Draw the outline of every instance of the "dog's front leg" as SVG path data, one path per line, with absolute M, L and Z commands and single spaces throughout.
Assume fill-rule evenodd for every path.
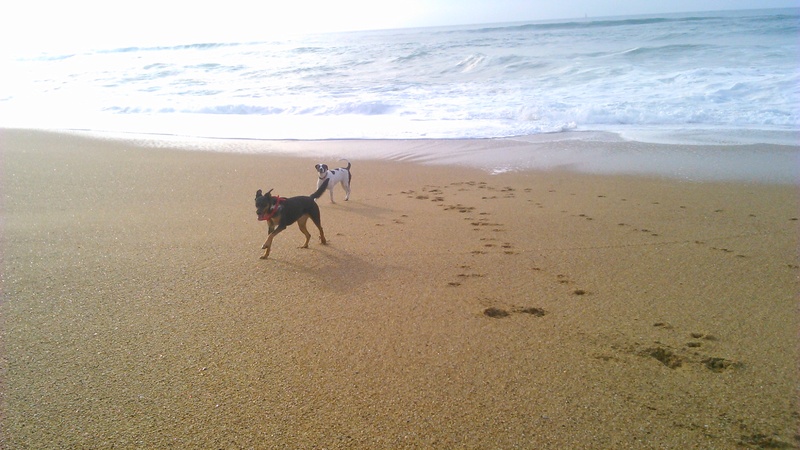
M 272 241 L 276 235 L 282 231 L 286 227 L 279 227 L 269 234 L 267 239 L 261 248 L 266 250 L 260 259 L 267 259 L 270 253 Z
M 268 222 L 268 238 L 261 247 L 267 251 L 262 255 L 261 259 L 266 259 L 269 255 L 271 243 L 275 229 L 275 224 L 270 219 Z
M 267 259 L 270 253 L 272 240 L 274 236 L 273 234 L 270 234 L 265 242 L 261 248 L 265 250 L 264 254 L 259 258 L 261 259 Z

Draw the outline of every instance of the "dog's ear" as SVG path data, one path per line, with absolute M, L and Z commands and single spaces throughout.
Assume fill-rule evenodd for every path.
M 270 189 L 265 195 L 265 196 L 270 197 L 271 195 L 271 193 L 273 189 Z
M 260 190 L 257 190 L 255 198 L 257 199 L 258 198 L 262 196 L 262 190 L 258 189 Z

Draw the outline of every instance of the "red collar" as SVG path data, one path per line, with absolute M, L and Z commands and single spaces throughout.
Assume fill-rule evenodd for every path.
M 269 210 L 268 214 L 264 216 L 259 216 L 259 221 L 270 220 L 279 210 L 281 204 L 287 199 L 283 197 L 275 196 L 275 204 Z

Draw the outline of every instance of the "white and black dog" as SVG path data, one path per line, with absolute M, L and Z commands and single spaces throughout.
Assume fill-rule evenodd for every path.
M 316 164 L 315 167 L 318 173 L 318 181 L 317 185 L 318 189 L 327 179 L 329 182 L 327 188 L 330 191 L 331 203 L 335 203 L 333 195 L 334 186 L 338 183 L 340 183 L 346 192 L 345 201 L 349 200 L 350 192 L 351 192 L 350 185 L 352 175 L 350 171 L 351 164 L 347 159 L 342 159 L 342 161 L 347 161 L 348 163 L 347 167 L 330 170 L 326 164 Z

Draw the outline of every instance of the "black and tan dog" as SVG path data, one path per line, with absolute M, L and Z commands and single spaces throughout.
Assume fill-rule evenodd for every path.
M 319 206 L 315 202 L 325 191 L 329 183 L 325 182 L 311 196 L 300 196 L 285 198 L 271 195 L 271 190 L 264 195 L 260 189 L 256 192 L 255 203 L 259 221 L 268 221 L 269 227 L 269 236 L 261 248 L 266 250 L 261 259 L 268 258 L 274 237 L 296 221 L 301 231 L 305 236 L 305 244 L 300 248 L 307 248 L 311 235 L 307 230 L 306 223 L 309 217 L 320 231 L 320 244 L 327 244 L 321 223 Z

